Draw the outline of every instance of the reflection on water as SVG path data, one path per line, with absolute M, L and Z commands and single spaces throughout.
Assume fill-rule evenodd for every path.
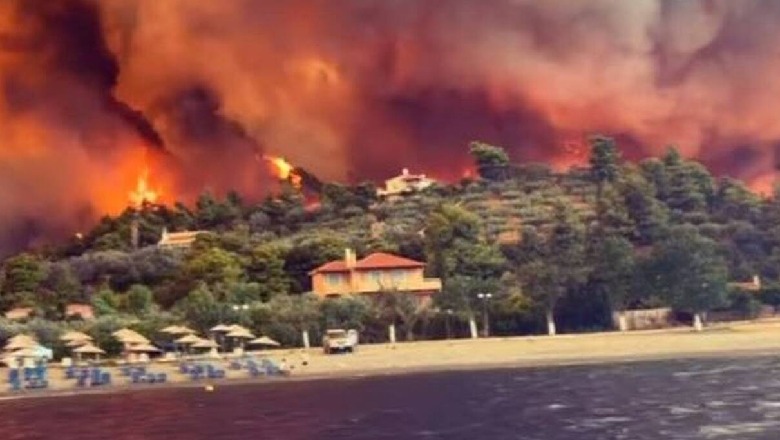
M 0 434 L 4 439 L 239 439 L 256 438 L 285 440 L 324 439 L 529 439 L 550 440 L 587 439 L 780 439 L 780 360 L 765 358 L 714 359 L 654 362 L 615 365 L 422 374 L 409 376 L 218 387 L 212 394 L 193 388 L 0 402 Z

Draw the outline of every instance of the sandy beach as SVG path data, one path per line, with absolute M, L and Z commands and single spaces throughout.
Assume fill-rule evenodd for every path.
M 203 386 L 207 384 L 303 380 L 397 374 L 416 372 L 505 367 L 520 367 L 679 358 L 692 358 L 709 356 L 780 355 L 780 320 L 717 325 L 697 334 L 688 328 L 620 333 L 616 332 L 569 335 L 477 339 L 464 339 L 387 344 L 363 345 L 354 354 L 324 355 L 320 349 L 284 349 L 267 352 L 267 356 L 278 362 L 283 361 L 293 369 L 289 377 L 269 379 L 251 379 L 245 370 L 227 370 L 227 378 L 223 380 L 194 382 L 184 375 L 178 373 L 176 364 L 153 362 L 147 366 L 148 371 L 168 373 L 168 385 L 131 385 L 128 378 L 119 376 L 117 368 L 111 368 L 113 383 L 109 388 L 77 389 L 73 380 L 65 380 L 63 372 L 53 366 L 49 371 L 49 390 L 37 390 L 12 393 L 5 386 L 0 395 L 4 398 L 40 396 L 92 392 L 112 392 L 118 390 L 157 388 L 173 386 Z M 7 369 L 2 369 L 2 377 L 7 377 Z M 221 361 L 211 361 L 218 366 Z

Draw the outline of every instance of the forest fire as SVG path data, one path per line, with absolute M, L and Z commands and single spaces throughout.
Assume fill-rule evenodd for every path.
M 248 198 L 260 198 L 274 188 L 267 169 L 251 161 L 254 154 L 272 164 L 271 175 L 316 193 L 312 171 L 326 180 L 352 183 L 381 177 L 411 164 L 431 175 L 454 178 L 468 160 L 467 144 L 474 139 L 505 147 L 515 162 L 544 162 L 559 168 L 583 162 L 585 152 L 569 141 L 598 132 L 618 138 L 627 159 L 662 155 L 669 143 L 678 145 L 684 156 L 699 159 L 715 172 L 753 181 L 773 171 L 772 147 L 780 142 L 780 126 L 773 91 L 780 88 L 775 42 L 780 36 L 780 8 L 773 2 L 648 1 L 644 2 L 497 0 L 493 2 L 453 0 L 444 9 L 427 2 L 392 2 L 347 0 L 338 6 L 304 0 L 277 2 L 216 2 L 120 0 L 7 0 L 0 2 L 0 192 L 7 215 L 0 218 L 0 247 L 21 247 L 16 230 L 33 220 L 35 233 L 43 237 L 87 226 L 103 213 L 115 213 L 128 203 L 124 194 L 138 167 L 124 163 L 142 150 L 153 151 L 156 185 L 162 183 L 166 196 L 189 203 L 206 189 L 222 194 L 236 189 Z M 277 155 L 296 158 L 296 167 L 277 156 L 265 156 L 269 144 Z
M 271 164 L 271 170 L 276 177 L 280 180 L 288 181 L 294 187 L 301 190 L 302 184 L 302 176 L 297 172 L 296 168 L 283 158 L 279 157 L 267 155 L 263 158 Z
M 149 169 L 145 168 L 141 173 L 138 178 L 135 189 L 129 193 L 129 200 L 133 208 L 140 209 L 144 204 L 157 202 L 160 194 L 157 190 L 152 189 L 149 183 Z

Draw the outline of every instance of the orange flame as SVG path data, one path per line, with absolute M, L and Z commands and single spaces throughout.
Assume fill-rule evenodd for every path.
M 266 156 L 263 157 L 272 165 L 272 170 L 275 176 L 282 180 L 287 180 L 296 188 L 300 189 L 302 185 L 302 177 L 295 172 L 295 167 L 284 159 L 285 158 L 274 156 Z
M 144 168 L 137 180 L 136 187 L 134 190 L 129 193 L 129 199 L 132 206 L 136 208 L 140 208 L 146 203 L 152 203 L 156 202 L 159 196 L 159 192 L 151 188 L 148 182 L 149 172 L 148 168 Z

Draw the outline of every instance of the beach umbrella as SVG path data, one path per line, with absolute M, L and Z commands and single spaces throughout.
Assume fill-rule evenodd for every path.
M 19 334 L 12 337 L 7 340 L 7 345 L 16 344 L 37 344 L 37 339 L 31 336 L 23 334 Z
M 22 349 L 31 349 L 36 347 L 39 345 L 37 341 L 30 339 L 22 338 L 18 338 L 20 339 L 10 341 L 4 348 L 7 351 L 12 351 Z
M 260 338 L 254 339 L 246 343 L 250 345 L 272 346 L 276 347 L 280 346 L 280 343 L 266 336 L 261 336 Z
M 127 339 L 139 340 L 140 339 L 147 340 L 144 336 L 133 330 L 126 328 L 124 328 L 119 330 L 112 333 L 112 337 L 113 336 L 121 341 Z
M 186 326 L 180 326 L 180 330 L 182 334 L 196 334 L 197 332 L 197 331 L 193 329 Z
M 88 344 L 92 342 L 91 340 L 81 339 L 75 339 L 77 340 L 72 340 L 66 343 L 66 347 L 68 347 L 73 348 L 82 346 Z
M 132 346 L 128 349 L 130 352 L 143 353 L 160 353 L 161 351 L 160 349 L 150 344 L 140 344 L 138 345 Z
M 237 324 L 232 325 L 228 326 L 228 332 L 240 331 L 241 332 L 249 332 L 249 328 L 248 330 L 247 328 Z
M 151 342 L 143 336 L 139 334 L 132 335 L 128 334 L 117 339 L 125 345 L 130 345 L 147 344 Z
M 60 340 L 67 342 L 79 340 L 84 341 L 91 341 L 92 337 L 82 332 L 74 331 L 68 331 L 60 337 Z
M 244 328 L 239 328 L 241 329 L 234 329 L 230 331 L 230 332 L 226 334 L 227 337 L 241 339 L 253 339 L 256 337 L 250 331 Z
M 214 349 L 219 347 L 217 343 L 215 341 L 206 339 L 201 339 L 201 340 L 193 344 L 192 343 L 192 348 L 207 349 Z
M 184 326 L 171 325 L 171 326 L 166 327 L 161 330 L 162 333 L 166 333 L 172 335 L 179 335 L 194 334 L 198 332 L 188 327 Z
M 105 354 L 105 351 L 94 345 L 90 343 L 74 349 L 74 353 L 83 354 L 94 354 L 98 355 L 101 354 Z
M 231 330 L 231 326 L 229 326 L 222 324 L 218 324 L 210 329 L 210 332 L 228 332 Z
M 178 344 L 185 345 L 191 345 L 200 341 L 202 340 L 198 336 L 191 334 L 189 334 L 175 340 L 174 342 Z
M 105 354 L 105 351 L 96 346 L 91 343 L 87 343 L 89 344 L 84 345 L 73 350 L 73 351 L 77 356 L 79 360 L 83 357 L 81 356 L 85 354 L 95 355 L 99 359 L 100 354 Z
M 170 326 L 165 327 L 159 331 L 162 333 L 173 334 L 178 334 L 180 331 L 180 327 L 175 325 Z

